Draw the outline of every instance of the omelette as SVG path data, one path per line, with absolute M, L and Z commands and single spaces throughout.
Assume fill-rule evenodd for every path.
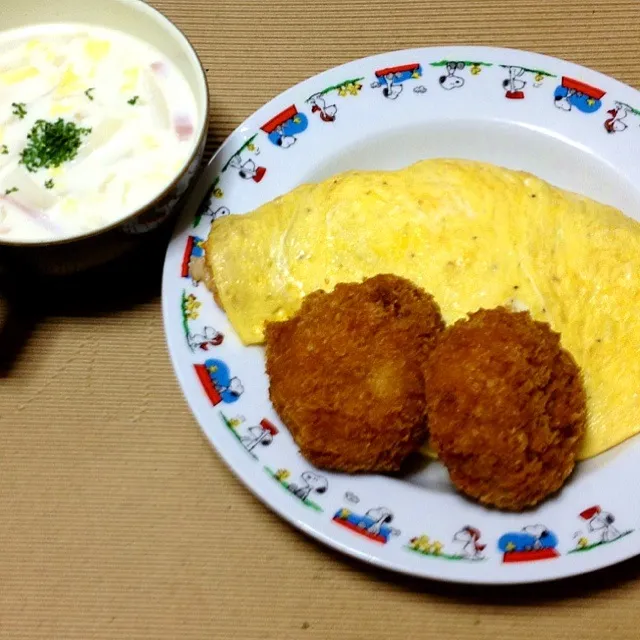
M 239 337 L 246 345 L 263 343 L 265 322 L 287 319 L 297 312 L 305 295 L 319 289 L 331 291 L 337 283 L 358 281 L 385 272 L 407 278 L 434 295 L 448 324 L 478 309 L 506 305 L 516 310 L 528 309 L 534 319 L 548 322 L 583 370 L 589 417 L 580 459 L 592 457 L 640 432 L 640 292 L 635 278 L 640 268 L 640 224 L 611 207 L 555 187 L 530 174 L 474 161 L 438 159 L 422 161 L 398 171 L 350 171 L 317 184 L 304 184 L 248 214 L 216 219 L 206 242 L 204 271 Z

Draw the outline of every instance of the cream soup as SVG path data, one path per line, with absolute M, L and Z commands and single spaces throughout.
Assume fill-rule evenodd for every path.
M 110 29 L 81 25 L 43 25 L 0 33 L 0 238 L 16 241 L 47 241 L 88 232 L 118 221 L 159 195 L 184 167 L 196 144 L 198 115 L 195 97 L 183 75 L 157 49 L 130 35 Z

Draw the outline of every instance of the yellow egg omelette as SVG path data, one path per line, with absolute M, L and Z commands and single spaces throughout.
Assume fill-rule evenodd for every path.
M 640 292 L 635 275 L 640 273 L 640 224 L 613 208 L 552 186 L 533 175 L 473 161 L 439 159 L 422 161 L 399 171 L 351 171 L 317 184 L 305 184 L 245 215 L 220 218 L 213 223 L 205 248 L 205 270 L 214 282 L 217 297 L 244 344 L 260 344 L 264 339 L 264 322 L 289 318 L 298 310 L 304 297 L 316 289 L 331 290 L 337 283 L 358 281 L 379 273 L 392 273 L 409 279 L 434 295 L 448 324 L 475 310 L 503 305 L 529 310 L 535 319 L 549 322 L 583 370 L 588 400 L 588 427 L 580 455 L 582 459 L 594 456 L 640 432 Z

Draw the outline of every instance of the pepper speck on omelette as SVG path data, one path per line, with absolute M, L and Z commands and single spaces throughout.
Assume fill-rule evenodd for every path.
M 530 174 L 468 160 L 429 159 L 397 171 L 351 171 L 317 184 L 305 184 L 247 214 L 215 220 L 206 244 L 205 259 L 219 301 L 244 344 L 263 343 L 265 322 L 288 319 L 298 310 L 305 296 L 318 289 L 330 291 L 340 282 L 353 282 L 382 273 L 391 273 L 409 279 L 432 294 L 449 324 L 480 308 L 503 306 L 529 310 L 534 319 L 548 322 L 583 370 L 588 406 L 588 426 L 579 456 L 582 460 L 596 455 L 640 432 L 640 292 L 635 278 L 640 266 L 640 225 L 614 208 L 555 187 Z

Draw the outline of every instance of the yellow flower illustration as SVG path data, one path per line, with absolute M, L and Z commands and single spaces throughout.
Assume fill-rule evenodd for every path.
M 301 120 L 302 119 L 298 116 L 296 116 L 293 118 L 293 122 L 296 124 L 300 124 Z
M 431 551 L 434 555 L 438 555 L 442 552 L 443 548 L 444 545 L 440 542 L 439 541 L 435 541 L 432 545 L 431 547 Z
M 588 547 L 588 540 L 586 537 L 582 537 L 578 540 L 577 544 L 578 548 L 584 549 L 587 545 Z
M 199 314 L 199 310 L 201 306 L 201 302 L 197 300 L 193 294 L 190 294 L 187 298 L 185 302 L 185 314 L 188 319 L 194 320 L 198 318 Z
M 349 83 L 347 86 L 347 89 L 350 95 L 356 96 L 358 94 L 358 90 L 357 86 L 353 83 Z
M 475 76 L 476 75 L 478 75 L 481 71 L 482 69 L 480 65 L 476 64 L 475 64 L 471 66 L 470 73 Z
M 238 416 L 237 416 L 228 420 L 229 426 L 234 429 L 238 427 L 244 421 L 242 417 Z
M 215 198 L 222 198 L 224 195 L 223 190 L 218 187 L 216 187 L 213 191 L 212 193 Z
M 430 547 L 430 538 L 426 535 L 422 535 L 416 538 L 411 541 L 410 546 L 414 549 L 423 553 L 429 553 Z
M 279 480 L 279 481 L 283 481 L 287 479 L 291 476 L 291 473 L 286 469 L 278 469 L 275 474 L 275 478 Z
M 247 149 L 250 151 L 254 151 L 255 149 L 255 145 L 253 143 L 249 143 L 247 146 Z
M 516 545 L 515 543 L 510 541 L 510 542 L 507 543 L 505 550 L 508 552 L 513 551 L 516 549 Z
M 343 508 L 342 508 L 339 513 L 338 516 L 339 518 L 344 519 L 348 518 L 348 517 L 351 513 L 349 509 Z
M 591 98 L 589 98 L 587 99 L 587 103 L 589 106 L 593 106 L 595 103 L 595 99 Z
M 339 88 L 338 91 L 339 96 L 344 97 L 347 95 L 347 88 L 344 86 L 343 86 Z
M 542 82 L 544 79 L 544 75 L 541 74 L 541 73 L 537 73 L 534 78 L 535 82 Z

